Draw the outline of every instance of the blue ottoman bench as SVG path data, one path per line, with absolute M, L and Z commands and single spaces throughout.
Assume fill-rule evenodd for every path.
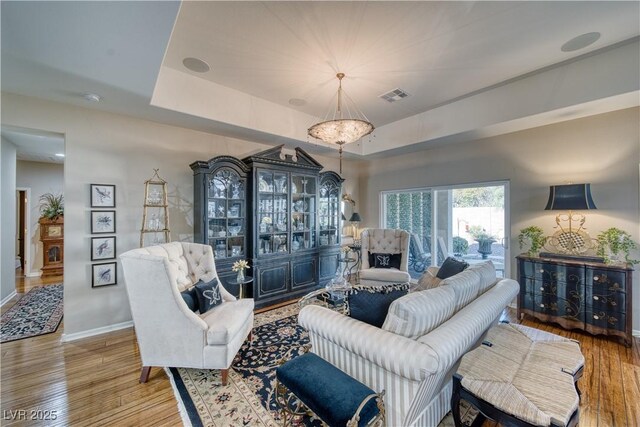
M 375 425 L 384 426 L 385 422 L 383 398 L 384 391 L 378 394 L 371 389 L 345 373 L 312 352 L 289 360 L 276 369 L 276 400 L 282 411 L 283 425 L 287 426 L 297 416 L 301 416 L 306 413 L 305 406 L 315 413 L 319 418 L 331 427 L 358 427 Z

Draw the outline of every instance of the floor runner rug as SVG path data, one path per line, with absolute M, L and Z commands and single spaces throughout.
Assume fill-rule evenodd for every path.
M 194 427 L 207 426 L 223 427 L 228 426 L 281 426 L 282 422 L 275 401 L 275 370 L 282 359 L 289 359 L 303 353 L 305 345 L 309 343 L 308 334 L 297 322 L 298 304 L 290 305 L 256 315 L 252 345 L 244 344 L 235 359 L 229 374 L 227 387 L 221 386 L 220 370 L 206 370 L 182 368 L 168 368 L 166 371 L 171 381 L 185 425 Z M 304 419 L 300 425 L 309 426 L 322 426 L 321 421 L 310 415 Z M 461 412 L 464 423 L 469 425 L 474 418 L 466 407 Z M 441 427 L 454 425 L 450 414 L 440 423 Z
M 33 288 L 21 298 L 6 312 L 1 316 L 1 338 L 0 342 L 4 343 L 51 333 L 56 331 L 63 317 L 63 284 L 57 284 Z

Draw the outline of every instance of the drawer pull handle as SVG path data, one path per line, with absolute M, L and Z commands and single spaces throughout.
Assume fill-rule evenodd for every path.
M 597 296 L 593 296 L 593 299 L 597 301 L 599 300 L 599 297 Z
M 542 269 L 539 270 L 540 273 L 544 273 L 544 270 Z
M 546 306 L 544 304 L 540 304 L 540 307 L 543 308 Z
M 594 276 L 593 279 L 594 281 L 598 281 L 599 279 L 599 277 L 598 276 Z
M 599 319 L 599 316 L 598 315 L 594 315 L 593 318 L 597 320 Z
M 542 287 L 541 286 L 540 291 L 544 291 L 544 287 Z

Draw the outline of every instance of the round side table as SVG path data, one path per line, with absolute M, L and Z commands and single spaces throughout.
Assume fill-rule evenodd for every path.
M 245 297 L 245 293 L 244 291 L 245 285 L 246 285 L 253 282 L 253 277 L 249 276 L 245 276 L 244 280 L 240 281 L 237 280 L 237 277 L 233 277 L 232 279 L 226 280 L 226 284 L 231 285 L 235 285 L 239 287 L 239 298 L 241 299 Z

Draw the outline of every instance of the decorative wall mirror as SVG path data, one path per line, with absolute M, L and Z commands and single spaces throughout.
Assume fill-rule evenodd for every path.
M 353 199 L 350 194 L 343 194 L 341 202 L 342 222 L 342 239 L 344 244 L 346 238 L 353 238 L 352 233 L 352 228 L 349 219 L 354 212 L 356 211 L 355 208 L 356 203 Z

